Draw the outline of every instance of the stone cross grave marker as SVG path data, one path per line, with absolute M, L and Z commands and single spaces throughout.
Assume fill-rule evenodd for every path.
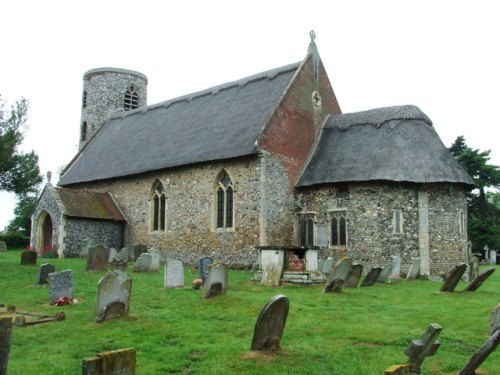
M 226 294 L 227 290 L 228 278 L 227 266 L 222 263 L 214 263 L 208 266 L 208 273 L 206 277 L 205 288 L 205 297 L 206 299 L 214 297 L 220 295 Z
M 374 285 L 380 274 L 383 268 L 379 267 L 373 267 L 369 271 L 361 284 L 361 287 L 372 286 Z
M 474 257 L 473 255 L 472 260 L 469 265 L 469 282 L 472 282 L 479 274 L 479 260 L 475 255 Z
M 0 241 L 0 251 L 5 251 L 7 250 L 7 246 L 5 241 Z
M 495 332 L 484 345 L 473 355 L 469 361 L 460 371 L 457 375 L 469 375 L 476 374 L 475 370 L 480 366 L 497 347 L 500 341 L 500 330 Z
M 46 263 L 41 265 L 39 271 L 38 284 L 40 285 L 44 284 L 48 284 L 48 275 L 55 272 L 55 266 L 49 263 Z
M 415 280 L 418 276 L 420 269 L 420 257 L 416 257 L 418 258 L 415 258 L 409 268 L 406 278 L 408 280 Z
M 278 287 L 280 284 L 282 273 L 282 268 L 280 267 L 275 266 L 271 265 L 267 265 L 265 269 L 263 271 L 261 280 L 261 284 L 273 287 Z
M 104 272 L 108 270 L 108 263 L 110 250 L 102 245 L 99 245 L 92 247 L 88 250 L 87 259 L 86 272 Z
M 401 256 L 397 255 L 393 257 L 393 267 L 392 267 L 388 277 L 388 282 L 390 283 L 394 283 L 400 280 L 401 264 Z
M 180 288 L 184 287 L 184 270 L 183 263 L 179 260 L 167 260 L 164 267 L 164 288 Z
M 210 257 L 206 256 L 204 257 L 203 257 L 198 260 L 199 278 L 201 278 L 205 284 L 206 278 L 206 276 L 208 272 L 208 266 L 212 264 L 214 260 Z
M 149 268 L 150 271 L 157 271 L 159 270 L 160 262 L 160 251 L 156 249 L 149 249 L 148 252 L 151 256 L 151 262 Z
M 489 330 L 489 334 L 492 335 L 497 331 L 500 330 L 500 304 L 497 304 L 495 308 L 492 311 L 490 325 Z
M 59 272 L 55 272 L 48 275 L 49 289 L 49 300 L 51 305 L 54 305 L 60 297 L 69 297 L 73 298 L 73 270 L 66 270 Z
M 329 257 L 330 258 L 326 259 L 321 270 L 325 275 L 329 275 L 331 272 L 334 264 L 333 262 L 333 258 Z
M 0 375 L 6 375 L 7 371 L 9 355 L 12 333 L 12 318 L 8 317 L 9 318 L 0 318 Z
M 468 291 L 472 292 L 476 290 L 495 272 L 495 268 L 490 268 L 484 272 L 480 274 L 470 283 L 465 287 L 464 291 Z
M 276 295 L 269 300 L 264 306 L 261 311 L 254 327 L 254 333 L 251 346 L 251 350 L 258 351 L 281 351 L 280 342 L 282 337 L 286 322 L 289 309 L 289 301 L 287 297 L 283 295 Z
M 21 253 L 21 265 L 36 265 L 38 255 L 36 251 L 26 250 Z
M 325 287 L 323 292 L 325 293 L 336 292 L 340 292 L 345 281 L 352 266 L 352 259 L 348 257 L 343 257 L 339 259 L 333 268 L 326 282 Z
M 440 344 L 437 339 L 442 330 L 442 328 L 439 324 L 433 323 L 428 326 L 428 327 L 420 340 L 412 340 L 408 346 L 406 353 L 408 357 L 408 363 L 416 365 L 419 369 L 426 357 L 434 355 L 439 348 Z
M 361 264 L 353 264 L 348 274 L 345 282 L 344 283 L 344 287 L 356 288 L 358 286 L 360 279 L 362 275 L 363 267 Z
M 151 254 L 147 253 L 142 253 L 137 259 L 133 267 L 133 272 L 146 272 L 150 270 L 151 260 Z
M 107 274 L 101 278 L 98 284 L 97 297 L 96 322 L 115 319 L 124 316 L 128 315 L 129 311 L 131 292 L 132 280 L 130 276 L 125 272 L 117 270 Z
M 82 366 L 83 367 L 82 372 L 83 375 L 135 375 L 136 363 L 136 349 L 132 348 L 125 349 L 122 349 L 98 353 L 96 357 L 88 358 L 84 359 Z
M 393 262 L 389 262 L 391 263 L 386 264 L 383 268 L 377 279 L 377 282 L 381 283 L 385 283 L 386 279 L 388 278 L 391 271 L 393 267 L 394 263 Z
M 461 279 L 467 268 L 467 264 L 466 266 L 465 262 L 454 267 L 453 269 L 448 275 L 445 279 L 445 280 L 440 290 L 442 292 L 453 292 L 457 285 Z

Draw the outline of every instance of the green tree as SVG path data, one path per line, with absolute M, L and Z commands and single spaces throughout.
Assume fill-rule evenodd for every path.
M 27 193 L 23 194 L 18 194 L 16 208 L 14 209 L 14 213 L 15 217 L 9 224 L 7 228 L 8 231 L 19 232 L 26 236 L 30 236 L 31 232 L 31 216 L 36 205 L 37 201 L 37 195 L 33 193 Z
M 28 107 L 28 101 L 23 98 L 17 102 L 7 110 L 5 110 L 5 103 L 0 95 L 0 190 L 22 194 L 36 191 L 37 185 L 41 183 L 42 179 L 38 164 L 38 156 L 32 151 L 28 153 L 22 153 L 17 149 L 23 140 L 26 128 L 26 124 Z

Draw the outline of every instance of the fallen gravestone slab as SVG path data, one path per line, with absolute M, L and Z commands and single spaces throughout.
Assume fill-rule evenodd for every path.
M 9 318 L 0 318 L 0 375 L 6 375 L 7 371 L 9 355 L 12 333 L 12 318 L 8 317 Z
M 105 272 L 108 270 L 109 258 L 110 250 L 102 245 L 98 245 L 93 247 L 88 250 L 87 258 L 86 271 L 89 272 Z
M 467 265 L 464 263 L 457 265 L 449 274 L 446 278 L 440 290 L 442 292 L 453 292 L 456 287 L 458 283 L 461 279 L 467 268 Z
M 220 295 L 226 294 L 227 290 L 228 278 L 227 266 L 222 263 L 214 263 L 209 266 L 205 284 L 205 297 L 206 299 L 214 297 Z
M 96 357 L 88 358 L 83 360 L 82 368 L 82 375 L 135 375 L 136 363 L 136 349 L 132 348 L 125 349 L 122 349 L 98 353 Z
M 374 285 L 380 274 L 382 270 L 382 268 L 378 267 L 373 267 L 368 273 L 362 283 L 361 282 L 361 287 L 372 286 Z
M 131 277 L 125 272 L 116 270 L 101 278 L 98 284 L 96 321 L 99 322 L 115 319 L 124 316 L 128 315 L 129 311 L 132 281 Z
M 73 270 L 65 270 L 65 271 L 50 273 L 48 277 L 49 285 L 49 300 L 51 305 L 55 304 L 59 298 L 64 297 L 68 297 L 73 298 Z
M 251 346 L 251 350 L 260 351 L 281 351 L 280 343 L 283 333 L 289 309 L 289 301 L 287 297 L 283 295 L 276 295 L 269 300 L 264 306 L 261 311 L 254 327 L 254 333 Z
M 495 272 L 495 268 L 489 268 L 489 269 L 482 273 L 477 276 L 471 283 L 467 285 L 464 291 L 470 291 L 472 292 L 477 290 L 484 282 L 488 278 Z
M 356 288 L 358 286 L 360 279 L 362 275 L 363 267 L 361 264 L 353 264 L 349 273 L 347 276 L 346 280 L 344 283 L 344 287 Z
M 335 292 L 340 292 L 352 266 L 352 259 L 348 257 L 343 257 L 337 261 L 330 274 L 324 288 L 324 293 Z
M 478 352 L 475 353 L 469 361 L 460 371 L 457 375 L 469 375 L 476 374 L 475 370 L 480 366 L 497 347 L 500 341 L 500 330 L 491 336 L 487 342 L 480 348 Z
M 164 270 L 164 288 L 180 288 L 184 287 L 184 270 L 183 263 L 179 260 L 169 260 L 165 263 Z
M 37 260 L 37 256 L 38 256 L 37 252 L 29 250 L 28 250 L 21 252 L 21 265 L 36 265 Z
M 48 284 L 48 275 L 55 272 L 55 266 L 49 263 L 46 263 L 41 265 L 39 271 L 38 284 L 40 285 L 44 284 Z

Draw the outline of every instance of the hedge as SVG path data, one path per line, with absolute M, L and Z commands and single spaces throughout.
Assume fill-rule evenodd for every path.
M 8 249 L 23 249 L 29 247 L 30 243 L 30 238 L 22 235 L 20 234 L 10 233 L 6 233 L 8 234 L 4 234 L 0 235 L 0 241 L 5 241 Z

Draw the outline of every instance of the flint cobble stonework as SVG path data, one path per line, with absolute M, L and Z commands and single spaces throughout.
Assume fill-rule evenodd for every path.
M 32 215 L 32 224 L 31 247 L 33 249 L 40 250 L 44 244 L 40 243 L 36 243 L 38 239 L 41 243 L 42 239 L 41 227 L 43 223 L 43 216 L 49 214 L 52 221 L 52 246 L 54 251 L 59 251 L 61 235 L 60 231 L 62 218 L 61 212 L 57 203 L 53 195 L 50 190 L 53 189 L 51 185 L 47 185 L 40 196 L 39 201 Z

